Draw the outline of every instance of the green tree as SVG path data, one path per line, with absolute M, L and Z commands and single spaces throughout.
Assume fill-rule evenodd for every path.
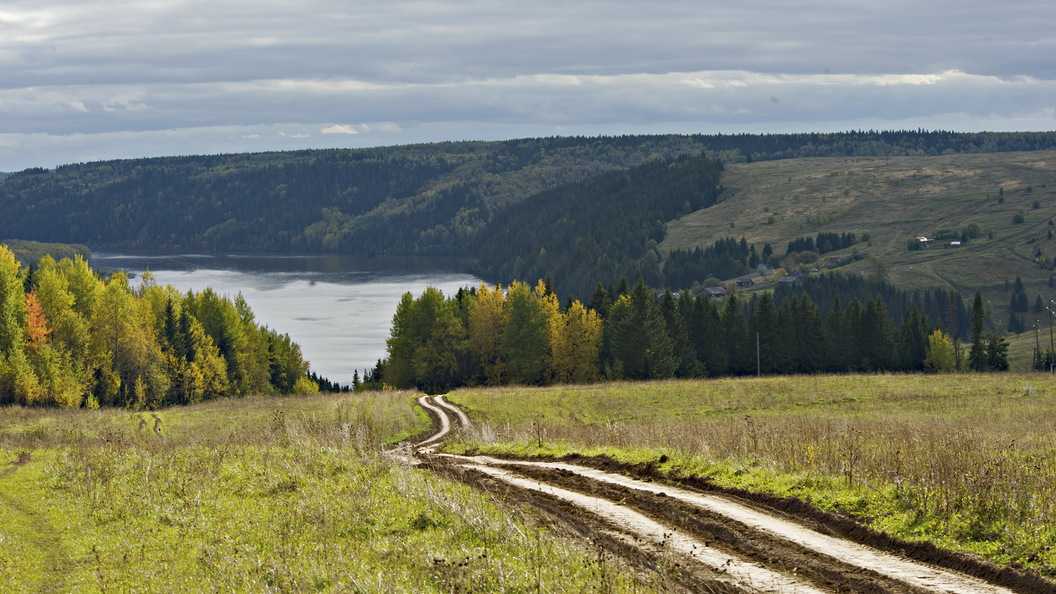
M 510 383 L 531 385 L 543 383 L 548 352 L 547 335 L 547 320 L 541 304 L 527 284 L 515 281 L 509 288 L 505 303 L 506 313 L 506 324 L 500 339 L 500 350 L 509 371 L 509 379 Z
M 986 338 L 987 345 L 986 352 L 987 368 L 991 371 L 1006 371 L 1010 368 L 1008 357 L 1008 352 L 1009 344 L 1005 338 L 994 333 L 989 333 Z
M 395 311 L 390 329 L 390 337 L 386 340 L 387 356 L 384 367 L 385 381 L 398 388 L 411 388 L 415 381 L 414 360 L 417 349 L 425 340 L 424 332 L 417 318 L 417 302 L 409 291 L 402 295 Z
M 895 358 L 895 327 L 884 302 L 880 296 L 876 296 L 868 301 L 862 319 L 859 334 L 862 346 L 863 367 L 868 371 L 892 369 Z
M 974 298 L 971 319 L 971 338 L 972 344 L 968 356 L 968 363 L 969 369 L 976 371 L 986 371 L 989 365 L 987 360 L 986 347 L 984 343 L 983 333 L 985 318 L 985 312 L 981 292 L 977 291 Z M 1017 284 L 1022 283 L 1017 276 Z
M 622 377 L 630 379 L 656 379 L 672 377 L 678 363 L 673 354 L 672 344 L 656 295 L 640 280 L 628 294 L 620 296 L 610 309 L 607 328 L 611 335 L 612 354 L 616 371 Z
M 807 295 L 802 295 L 793 299 L 790 305 L 790 315 L 791 329 L 780 343 L 786 350 L 790 350 L 795 354 L 794 358 L 795 364 L 793 370 L 802 373 L 813 373 L 824 367 L 827 349 L 825 331 L 817 306 Z
M 722 311 L 723 333 L 729 361 L 728 373 L 739 375 L 749 374 L 755 372 L 754 341 L 750 341 L 747 323 L 736 295 L 730 295 Z
M 456 313 L 457 303 L 452 300 L 443 300 L 439 290 L 422 295 L 420 302 L 420 314 L 424 320 L 431 320 L 425 342 L 417 349 L 414 364 L 416 384 L 427 393 L 443 393 L 463 382 L 461 364 L 465 350 L 466 330 Z
M 753 300 L 752 312 L 749 329 L 749 340 L 756 339 L 758 346 L 757 354 L 759 366 L 761 373 L 770 374 L 786 370 L 779 359 L 779 354 L 785 354 L 782 348 L 781 331 L 778 320 L 778 310 L 774 303 L 771 292 L 764 292 L 761 296 Z
M 928 337 L 932 329 L 927 320 L 918 307 L 914 305 L 903 321 L 899 330 L 898 341 L 898 368 L 905 371 L 919 371 L 924 369 L 924 359 L 926 355 L 928 344 Z
M 703 375 L 703 366 L 697 358 L 695 348 L 689 338 L 687 327 L 673 295 L 670 290 L 666 290 L 660 304 L 661 312 L 665 320 L 667 333 L 671 340 L 673 355 L 677 363 L 675 374 L 679 377 L 699 377 Z
M 957 366 L 956 355 L 952 339 L 944 333 L 940 329 L 936 329 L 929 337 L 929 342 L 927 351 L 924 362 L 925 367 L 928 371 L 940 373 L 951 373 L 957 370 Z

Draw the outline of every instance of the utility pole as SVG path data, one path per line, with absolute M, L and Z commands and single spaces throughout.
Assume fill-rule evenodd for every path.
M 1054 372 L 1054 364 L 1056 364 L 1056 347 L 1054 347 L 1053 332 L 1053 310 L 1047 306 L 1045 307 L 1049 314 L 1050 338 L 1050 355 L 1046 356 L 1050 364 L 1050 374 Z M 1049 301 L 1050 305 L 1056 303 L 1052 300 Z
M 760 343 L 760 333 L 757 331 L 757 373 L 757 377 L 761 377 L 761 366 Z
M 1056 301 L 1050 300 L 1048 305 L 1045 308 L 1048 312 L 1050 332 L 1050 350 L 1046 357 L 1049 362 L 1050 373 L 1054 373 L 1054 366 L 1056 366 L 1056 343 L 1054 343 L 1053 332 L 1053 316 L 1055 312 L 1053 310 L 1049 305 L 1056 304 Z

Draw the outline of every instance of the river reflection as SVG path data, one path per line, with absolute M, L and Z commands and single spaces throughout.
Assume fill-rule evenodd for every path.
M 96 253 L 92 254 L 92 266 L 100 270 L 124 270 L 137 276 L 149 268 L 159 284 L 171 285 L 181 292 L 211 287 L 218 293 L 231 296 L 241 292 L 260 323 L 289 336 L 299 344 L 313 371 L 334 381 L 350 385 L 354 372 L 372 368 L 384 354 L 392 317 L 401 295 L 409 291 L 418 296 L 427 286 L 435 286 L 449 296 L 462 287 L 476 287 L 480 279 L 456 271 L 458 262 L 450 259 L 412 258 L 381 256 L 371 258 L 340 255 L 293 256 L 184 254 L 175 255 Z

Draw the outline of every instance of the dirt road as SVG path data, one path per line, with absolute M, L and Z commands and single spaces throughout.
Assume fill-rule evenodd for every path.
M 767 505 L 766 499 L 720 493 L 699 479 L 674 482 L 629 466 L 616 473 L 602 467 L 614 464 L 598 459 L 585 459 L 578 464 L 553 461 L 500 459 L 486 456 L 459 456 L 437 453 L 436 448 L 453 430 L 470 425 L 466 414 L 439 396 L 418 399 L 434 420 L 435 431 L 414 446 L 421 464 L 462 481 L 536 505 L 567 530 L 597 543 L 639 565 L 669 572 L 672 584 L 687 591 L 762 592 L 949 592 L 953 593 L 1056 592 L 1054 584 L 1009 568 L 1002 568 L 958 554 L 942 552 L 927 544 L 902 543 L 860 528 L 848 527 L 848 520 L 820 512 L 805 514 L 797 507 Z

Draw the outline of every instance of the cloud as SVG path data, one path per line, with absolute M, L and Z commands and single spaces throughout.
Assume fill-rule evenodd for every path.
M 391 122 L 382 122 L 374 124 L 356 124 L 352 125 L 346 124 L 334 124 L 323 128 L 319 131 L 324 134 L 338 134 L 355 135 L 371 131 L 394 132 L 399 131 L 399 126 Z
M 352 135 L 359 134 L 360 130 L 358 126 L 354 126 L 339 124 L 335 124 L 321 129 L 321 133 L 326 134 L 348 134 Z
M 810 130 L 824 126 L 890 127 L 913 121 L 916 127 L 996 128 L 1014 122 L 1052 127 L 1056 74 L 1055 4 L 1038 0 L 937 2 L 805 0 L 792 4 L 776 0 L 743 3 L 672 0 L 657 3 L 540 1 L 529 4 L 500 0 L 392 1 L 383 3 L 305 0 L 295 8 L 279 1 L 205 0 L 117 3 L 106 0 L 6 0 L 0 13 L 0 134 L 24 151 L 0 150 L 0 170 L 83 158 L 86 144 L 99 156 L 273 149 L 572 133 L 585 130 L 605 133 Z M 150 145 L 176 133 L 180 144 Z

